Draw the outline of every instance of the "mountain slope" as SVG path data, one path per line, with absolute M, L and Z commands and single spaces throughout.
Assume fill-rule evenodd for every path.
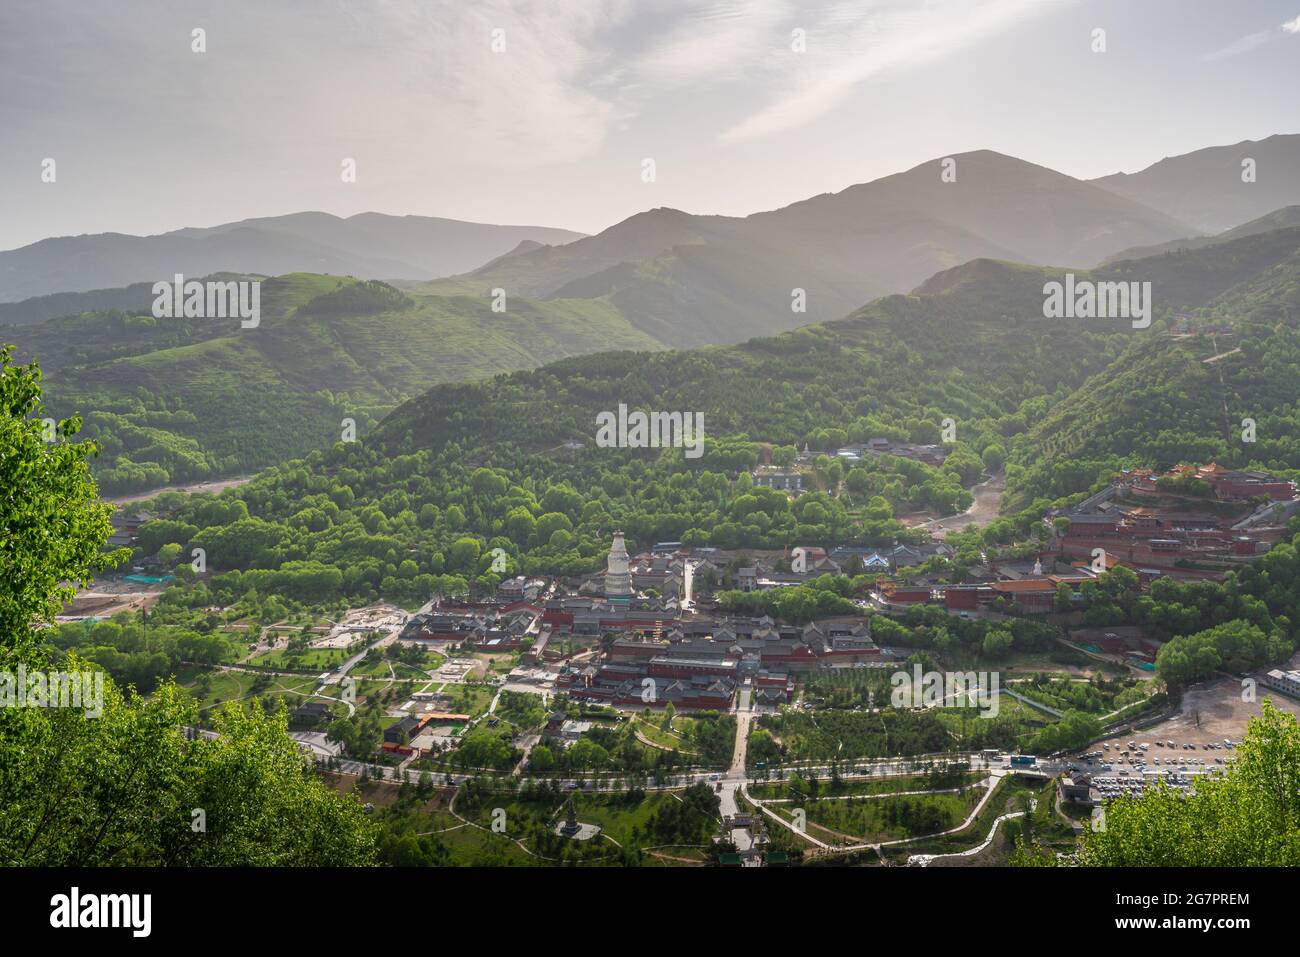
M 130 311 L 148 311 L 155 297 L 152 292 L 152 282 L 142 282 L 123 287 L 76 292 L 53 293 L 10 303 L 0 303 L 0 325 L 25 325 L 61 316 L 75 315 L 84 312 L 121 310 Z
M 1300 227 L 1248 236 L 1204 248 L 1075 273 L 1079 280 L 1152 282 L 1153 326 L 1136 331 L 1126 320 L 1060 320 L 1043 318 L 1044 283 L 1062 278 L 1064 270 L 989 260 L 968 262 L 931 278 L 910 295 L 884 296 L 842 320 L 811 325 L 770 338 L 683 352 L 598 354 L 456 387 L 440 386 L 398 407 L 380 423 L 373 440 L 384 455 L 453 449 L 477 463 L 519 470 L 567 438 L 589 446 L 576 471 L 637 453 L 594 447 L 597 414 L 623 405 L 644 411 L 701 412 L 709 439 L 741 435 L 756 442 L 830 449 L 879 435 L 934 443 L 943 418 L 955 420 L 959 447 L 978 455 L 996 444 L 1010 451 L 1009 498 L 1014 510 L 1085 490 L 1125 460 L 1210 459 L 1300 469 L 1300 426 L 1295 379 L 1300 373 Z M 1200 326 L 1232 322 L 1238 338 L 1175 337 L 1166 332 L 1172 319 Z M 1261 442 L 1245 451 L 1228 444 L 1245 415 L 1260 422 Z M 693 467 L 715 469 L 730 458 L 725 441 Z
M 1235 256 L 1238 281 L 1220 290 L 1202 286 L 1201 317 L 1191 319 L 1194 336 L 1141 336 L 1112 364 L 1056 404 L 1028 433 L 1016 459 L 1027 469 L 1012 497 L 1022 503 L 1036 495 L 1057 493 L 1055 471 L 1075 460 L 1167 466 L 1183 461 L 1216 461 L 1233 467 L 1255 465 L 1281 471 L 1300 468 L 1300 392 L 1295 383 L 1300 370 L 1300 227 L 1254 236 L 1202 250 L 1182 252 L 1159 260 L 1184 260 L 1180 271 L 1189 277 L 1226 252 Z M 1256 422 L 1256 441 L 1242 441 L 1243 418 Z M 1257 271 L 1242 267 L 1251 251 L 1260 254 Z M 1272 263 L 1283 243 L 1290 245 L 1290 254 Z M 1218 270 L 1226 281 L 1231 271 Z
M 16 342 L 18 360 L 39 359 L 46 376 L 47 413 L 58 416 L 80 413 L 86 418 L 85 434 L 106 447 L 95 469 L 106 492 L 117 492 L 259 468 L 339 440 L 342 418 L 355 418 L 362 435 L 366 426 L 398 401 L 435 383 L 487 376 L 589 351 L 597 344 L 616 348 L 659 349 L 660 343 L 629 326 L 613 308 L 599 300 L 513 301 L 507 314 L 493 313 L 487 300 L 402 293 L 380 283 L 296 273 L 262 282 L 262 324 L 243 330 L 236 320 L 166 320 L 136 311 L 84 313 L 20 327 L 0 327 L 0 342 Z M 342 306 L 327 297 L 339 290 L 350 291 Z
M 839 316 L 876 296 L 905 291 L 935 272 L 980 257 L 1035 263 L 1089 266 L 1121 248 L 1184 236 L 1193 230 L 1169 217 L 1062 174 L 988 150 L 956 155 L 956 182 L 942 182 L 937 159 L 899 174 L 748 217 L 694 216 L 677 210 L 659 209 L 636 215 L 599 234 L 561 247 L 518 252 L 440 286 L 485 295 L 495 288 L 540 297 L 606 297 L 636 326 L 680 347 L 737 341 Z M 796 290 L 803 290 L 804 311 L 792 308 Z
M 222 271 L 271 275 L 302 271 L 374 278 L 431 278 L 463 272 L 509 251 L 525 240 L 563 244 L 582 234 L 542 227 L 489 225 L 429 217 L 363 213 L 345 219 L 316 211 L 283 216 L 249 219 L 208 228 L 187 228 L 152 236 L 135 236 L 113 233 L 51 238 L 0 254 L 0 301 L 15 301 L 51 293 L 74 292 L 168 279 L 177 272 L 194 277 Z
M 1144 258 L 1184 250 L 1199 249 L 1222 242 L 1270 231 L 1300 226 L 1300 204 L 1280 209 L 1234 228 L 1213 236 L 1185 238 L 1151 246 L 1140 246 L 1121 251 L 1107 258 L 1106 264 L 1132 259 Z
M 1207 148 L 1164 159 L 1134 174 L 1118 173 L 1090 181 L 1095 185 L 1179 219 L 1204 232 L 1219 233 L 1286 206 L 1300 204 L 1300 134 L 1275 135 L 1258 141 L 1247 140 L 1233 145 Z M 1255 182 L 1242 182 L 1242 161 L 1248 158 L 1255 160 Z
M 928 293 L 879 298 L 848 317 L 734 345 L 651 354 L 610 352 L 566 360 L 533 370 L 457 386 L 439 386 L 397 408 L 380 425 L 375 440 L 388 449 L 441 448 L 451 443 L 476 455 L 508 450 L 542 450 L 571 437 L 593 444 L 595 414 L 624 404 L 645 409 L 704 413 L 706 431 L 712 436 L 741 432 L 758 441 L 800 445 L 817 429 L 844 428 L 856 439 L 916 430 L 918 436 L 936 433 L 941 419 L 952 415 L 966 428 L 976 419 L 996 420 L 1011 413 L 1027 398 L 1072 389 L 1122 351 L 1134 332 L 1127 323 L 1050 322 L 1042 318 L 1042 283 L 1059 275 L 1057 270 L 983 260 L 956 268 L 985 276 Z

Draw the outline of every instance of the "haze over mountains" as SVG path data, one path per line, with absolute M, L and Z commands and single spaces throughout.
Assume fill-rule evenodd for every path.
M 1300 204 L 1300 134 L 1279 134 L 1257 141 L 1248 140 L 1232 145 L 1207 148 L 1162 160 L 1135 174 L 1118 173 L 1090 181 L 1095 185 L 1161 211 L 1192 226 L 1196 231 L 1214 233 L 1222 232 L 1286 206 Z M 1244 159 L 1254 159 L 1254 182 L 1242 181 Z
M 793 445 L 824 421 L 829 409 L 862 417 L 863 438 L 912 417 L 933 421 L 950 414 L 961 421 L 1009 413 L 1023 402 L 1039 402 L 1036 414 L 1006 425 L 1011 432 L 1031 431 L 1035 453 L 1025 464 L 1044 465 L 1082 450 L 1095 457 L 1153 450 L 1167 465 L 1179 460 L 1179 448 L 1194 448 L 1226 462 L 1243 453 L 1234 430 L 1243 413 L 1269 420 L 1268 436 L 1246 453 L 1272 462 L 1289 455 L 1296 393 L 1288 364 L 1266 360 L 1270 349 L 1295 353 L 1300 302 L 1295 293 L 1300 267 L 1300 227 L 1228 239 L 1181 255 L 1120 263 L 1081 275 L 1098 281 L 1151 280 L 1158 322 L 1188 310 L 1202 311 L 1197 327 L 1234 322 L 1237 332 L 1220 351 L 1243 346 L 1244 357 L 1215 355 L 1212 334 L 1184 340 L 1161 329 L 1135 330 L 1124 320 L 1053 320 L 1042 317 L 1043 283 L 1061 278 L 1062 269 L 975 260 L 932 277 L 912 295 L 881 297 L 837 321 L 810 325 L 773 338 L 693 352 L 611 353 L 568 359 L 533 370 L 468 383 L 439 385 L 396 409 L 378 426 L 378 440 L 391 452 L 456 445 L 481 462 L 493 450 L 543 450 L 565 439 L 589 436 L 596 412 L 624 401 L 631 407 L 701 409 L 714 434 L 744 433 L 754 440 Z M 1141 401 L 1124 396 L 1140 390 Z
M 121 491 L 254 469 L 333 441 L 344 416 L 371 422 L 439 382 L 454 390 L 486 377 L 607 350 L 654 351 L 736 343 L 854 314 L 911 322 L 938 338 L 951 318 L 978 315 L 983 322 L 1014 321 L 1019 353 L 1060 345 L 1061 329 L 1042 327 L 1043 276 L 1094 269 L 1096 278 L 1154 282 L 1156 319 L 1205 306 L 1232 287 L 1294 276 L 1300 237 L 1300 207 L 1281 207 L 1209 238 L 1163 211 L 1051 170 L 987 150 L 955 155 L 956 181 L 944 182 L 938 160 L 886 178 L 747 217 L 699 216 L 662 207 L 637 214 L 591 237 L 524 227 L 495 227 L 416 217 L 297 215 L 148 237 L 77 237 L 0 254 L 0 264 L 42 248 L 80 250 L 100 265 L 137 244 L 112 267 L 153 270 L 134 285 L 88 292 L 61 292 L 0 306 L 0 342 L 15 342 L 19 361 L 38 357 L 46 373 L 49 411 L 87 415 L 87 432 L 106 446 L 97 471 L 106 489 Z M 278 256 L 325 250 L 355 276 L 362 258 L 376 269 L 431 269 L 472 259 L 473 269 L 448 278 L 388 285 L 302 272 L 264 282 L 264 322 L 254 331 L 212 319 L 158 320 L 149 314 L 150 282 L 182 270 L 193 278 L 216 274 L 172 254 L 220 248 L 251 257 L 248 275 L 273 273 Z M 1269 299 L 1288 302 L 1294 294 L 1270 285 Z M 505 290 L 505 311 L 494 309 L 495 289 Z M 863 306 L 894 301 L 911 303 L 905 308 Z M 796 293 L 806 296 L 806 311 L 793 308 Z M 556 397 L 542 390 L 535 401 L 552 404 Z M 68 255 L 66 269 L 79 270 L 77 255 Z M 61 252 L 45 264 L 57 274 Z M 1273 149 L 1268 169 L 1281 169 Z M 1300 137 L 1273 137 L 1286 146 Z
M 1109 257 L 1105 263 L 1118 262 L 1127 259 L 1139 259 L 1161 254 L 1202 248 L 1229 240 L 1276 230 L 1300 226 L 1300 204 L 1281 208 L 1231 229 L 1209 236 L 1189 237 L 1149 246 L 1141 246 L 1123 250 Z
M 96 290 L 164 279 L 178 272 L 192 277 L 223 271 L 272 275 L 301 271 L 372 278 L 433 278 L 472 269 L 528 240 L 563 244 L 583 234 L 549 227 L 491 225 L 424 216 L 393 216 L 370 212 L 342 218 L 318 211 L 251 219 L 205 228 L 186 228 L 146 237 L 111 233 L 52 238 L 0 254 L 0 301 L 14 301 L 55 293 Z
M 596 235 L 559 247 L 545 247 L 512 255 L 456 280 L 459 288 L 480 296 L 497 287 L 540 299 L 607 297 L 633 325 L 674 347 L 738 341 L 845 314 L 878 295 L 907 291 L 937 271 L 977 258 L 997 258 L 1037 264 L 1093 265 L 1120 248 L 1188 236 L 1193 229 L 1161 213 L 1051 170 L 988 150 L 955 155 L 956 180 L 942 181 L 940 161 L 929 162 L 902 173 L 748 217 L 697 216 L 673 209 L 656 209 L 634 216 Z M 804 290 L 806 312 L 793 309 L 794 290 Z
M 67 292 L 153 281 L 180 272 L 197 277 L 220 271 L 272 275 L 298 271 L 419 282 L 428 295 L 484 299 L 500 288 L 510 300 L 595 300 L 639 333 L 671 348 L 733 342 L 843 315 L 878 296 L 910 290 L 937 272 L 978 258 L 1088 268 L 1106 261 L 1165 251 L 1300 202 L 1300 134 L 1198 151 L 1158 163 L 1141 172 L 1086 182 L 988 149 L 937 158 L 900 173 L 746 217 L 697 215 L 669 208 L 650 208 L 589 237 L 563 230 L 489 225 L 368 213 L 343 219 L 323 213 L 303 213 L 140 237 L 110 234 L 52 239 L 0 254 L 0 302 L 38 294 L 49 298 L 0 308 L 0 322 L 23 323 L 95 308 L 134 308 L 145 288 L 69 298 Z M 1239 159 L 1248 154 L 1257 161 L 1259 183 L 1242 184 Z M 941 177 L 947 158 L 953 162 L 953 181 Z

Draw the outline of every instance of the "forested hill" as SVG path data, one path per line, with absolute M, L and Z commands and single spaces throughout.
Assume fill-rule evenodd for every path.
M 477 452 L 503 446 L 539 451 L 571 439 L 592 443 L 597 412 L 616 410 L 619 402 L 648 411 L 703 412 L 707 435 L 744 434 L 757 441 L 801 445 L 818 430 L 835 429 L 858 441 L 878 435 L 936 441 L 941 420 L 951 416 L 964 426 L 985 419 L 1013 433 L 1026 427 L 1013 416 L 1025 400 L 1071 390 L 1118 355 L 1134 332 L 1127 323 L 1049 323 L 1042 316 L 1042 287 L 1051 271 L 986 261 L 975 268 L 991 273 L 999 292 L 989 303 L 981 289 L 934 295 L 891 296 L 876 301 L 847 318 L 741 344 L 653 354 L 622 352 L 580 357 L 476 383 L 437 387 L 396 409 L 381 425 L 376 441 L 392 449 L 438 448 L 449 442 Z
M 1231 356 L 1205 365 L 1196 351 L 1215 342 L 1210 336 L 1173 337 L 1170 329 L 1230 322 L 1243 340 L 1265 339 L 1260 351 L 1245 350 L 1262 366 L 1260 402 L 1294 403 L 1297 362 L 1273 348 L 1294 330 L 1296 265 L 1269 244 L 1228 247 L 1221 261 L 1235 264 L 1210 285 L 1235 284 L 1206 301 L 1173 309 L 1158 302 L 1195 300 L 1176 286 L 1181 276 L 1201 282 L 1213 269 L 1208 248 L 1147 264 L 1158 292 L 1155 323 L 1135 331 L 1127 320 L 1060 320 L 1043 318 L 1043 286 L 1060 272 L 989 261 L 968 264 L 928 283 L 926 293 L 883 298 L 840 320 L 738 345 L 679 352 L 608 351 L 475 382 L 439 386 L 401 406 L 359 441 L 323 443 L 301 459 L 271 467 L 224 499 L 176 496 L 170 521 L 146 525 L 145 551 L 170 543 L 205 547 L 217 594 L 282 588 L 290 596 L 379 595 L 422 601 L 436 589 L 458 594 L 484 571 L 488 549 L 502 548 L 515 571 L 585 572 L 601 566 L 612 530 L 622 528 L 634 542 L 674 540 L 726 548 L 781 548 L 797 543 L 886 544 L 928 535 L 902 526 L 897 516 L 927 510 L 948 515 L 971 504 L 966 487 L 1006 462 L 1013 513 L 979 533 L 984 542 L 1009 543 L 1041 529 L 1042 509 L 1108 481 L 1116 466 L 1156 445 L 1161 413 L 1195 399 L 1212 411 L 1215 393 L 1181 396 L 1161 377 L 1167 370 L 1141 367 L 1185 356 L 1211 371 Z M 707 441 L 701 457 L 688 459 L 680 449 L 596 448 L 596 416 L 621 404 L 644 411 L 702 413 Z M 877 437 L 935 444 L 948 417 L 957 430 L 941 468 L 887 455 L 849 466 L 833 453 L 847 442 Z M 1044 449 L 1047 425 L 1103 385 L 1113 398 L 1081 410 L 1078 425 L 1096 430 L 1089 458 Z M 816 454 L 804 473 L 810 492 L 792 500 L 780 491 L 755 487 L 748 473 L 759 462 L 789 463 L 806 443 Z M 1190 422 L 1194 437 L 1219 438 L 1221 418 Z M 1150 390 L 1142 405 L 1111 414 L 1128 391 Z M 1107 440 L 1142 432 L 1130 451 Z M 1108 369 L 1136 368 L 1111 387 Z M 1193 442 L 1179 456 L 1202 452 Z
M 1121 249 L 1193 235 L 1194 228 L 1131 200 L 1038 165 L 985 149 L 927 161 L 909 170 L 746 217 L 700 216 L 664 207 L 639 213 L 593 236 L 560 246 L 522 251 L 450 281 L 431 284 L 430 290 L 453 288 L 482 297 L 495 288 L 537 298 L 600 298 L 610 303 L 637 328 L 676 348 L 736 342 L 842 316 L 879 295 L 904 292 L 936 271 L 980 257 L 1089 267 Z M 791 308 L 798 290 L 804 309 Z
M 1300 230 L 1287 230 L 1288 239 L 1297 246 L 1289 257 L 1212 298 L 1189 325 L 1196 335 L 1150 337 L 1139 340 L 1116 361 L 1048 411 L 1027 433 L 1015 457 L 1028 468 L 1019 501 L 1059 492 L 1062 465 L 1068 474 L 1072 463 L 1122 460 L 1165 467 L 1183 461 L 1217 461 L 1226 466 L 1256 466 L 1287 474 L 1300 467 Z M 1242 440 L 1247 418 L 1254 421 L 1254 441 Z
M 911 295 L 879 298 L 846 318 L 739 345 L 651 355 L 610 353 L 583 357 L 466 386 L 438 387 L 396 409 L 380 426 L 379 440 L 393 448 L 435 448 L 451 440 L 470 450 L 504 442 L 539 450 L 567 439 L 591 440 L 597 412 L 616 409 L 618 402 L 647 410 L 703 412 L 709 434 L 744 433 L 757 440 L 800 445 L 817 429 L 836 428 L 859 440 L 881 435 L 925 437 L 945 416 L 1008 436 L 1039 426 L 1050 408 L 1123 355 L 1163 349 L 1169 338 L 1161 331 L 1176 314 L 1206 307 L 1208 315 L 1228 312 L 1245 299 L 1257 300 L 1261 310 L 1285 295 L 1288 276 L 1294 282 L 1300 228 L 1249 236 L 1210 247 L 1120 263 L 1093 272 L 1074 270 L 1077 280 L 1151 281 L 1155 324 L 1137 331 L 1124 319 L 1048 319 L 1043 316 L 1044 283 L 1060 279 L 1064 271 L 980 259 L 934 276 Z
M 258 470 L 339 440 L 342 419 L 353 418 L 363 429 L 399 402 L 437 382 L 476 378 L 606 347 L 653 349 L 661 344 L 631 327 L 603 301 L 511 301 L 506 313 L 494 313 L 489 299 L 402 292 L 382 283 L 306 273 L 261 280 L 261 324 L 243 329 L 237 320 L 155 319 L 148 308 L 84 312 L 22 326 L 0 326 L 0 343 L 16 343 L 19 361 L 38 359 L 46 375 L 46 413 L 59 417 L 79 413 L 86 419 L 83 434 L 105 446 L 93 469 L 107 494 Z

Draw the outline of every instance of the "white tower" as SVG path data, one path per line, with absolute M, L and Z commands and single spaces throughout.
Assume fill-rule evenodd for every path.
M 629 600 L 633 594 L 631 575 L 629 569 L 629 558 L 622 531 L 617 531 L 614 535 L 613 543 L 607 559 L 607 570 L 605 576 L 605 596 L 612 600 Z

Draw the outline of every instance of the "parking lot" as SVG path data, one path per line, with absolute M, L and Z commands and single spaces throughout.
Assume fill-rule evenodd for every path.
M 1176 788 L 1188 790 L 1200 776 L 1222 773 L 1232 758 L 1237 742 L 1231 739 L 1197 743 L 1172 739 L 1157 739 L 1149 735 L 1138 735 L 1126 741 L 1107 742 L 1097 749 L 1072 759 L 1068 766 L 1090 776 L 1096 797 L 1107 798 L 1126 793 L 1140 793 L 1145 785 L 1159 779 Z
M 1108 738 L 1093 746 L 1097 750 L 1109 743 L 1111 752 L 1131 740 L 1146 741 L 1155 747 L 1155 742 L 1174 740 L 1178 745 L 1191 744 L 1201 753 L 1205 744 L 1222 744 L 1225 738 L 1237 743 L 1244 737 L 1250 720 L 1261 713 L 1263 699 L 1268 698 L 1279 709 L 1300 716 L 1300 702 L 1260 685 L 1254 688 L 1254 700 L 1245 700 L 1242 680 L 1226 677 L 1194 686 L 1185 692 L 1178 713 L 1153 727 Z M 1294 663 L 1283 667 L 1297 667 Z
M 1262 699 L 1268 698 L 1280 709 L 1300 715 L 1300 702 L 1258 685 L 1253 700 L 1243 692 L 1243 680 L 1224 677 L 1186 690 L 1177 714 L 1153 727 L 1108 738 L 1093 745 L 1088 753 L 1071 758 L 1068 763 L 1091 777 L 1097 797 L 1105 798 L 1142 791 L 1143 784 L 1158 777 L 1179 788 L 1189 789 L 1200 775 L 1221 773 L 1231 760 L 1252 718 L 1260 714 Z

